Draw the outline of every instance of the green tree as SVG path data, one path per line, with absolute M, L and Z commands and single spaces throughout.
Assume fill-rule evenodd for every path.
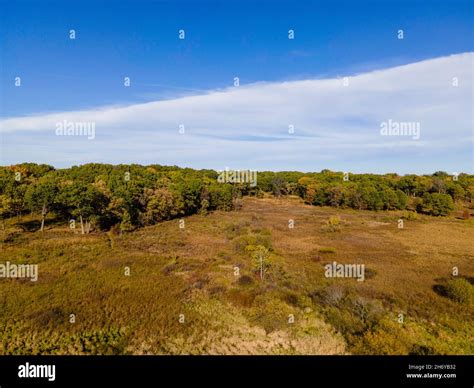
M 55 180 L 44 177 L 28 187 L 25 194 L 25 202 L 30 210 L 33 212 L 39 211 L 41 215 L 41 227 L 40 229 L 43 233 L 45 220 L 47 215 L 53 208 L 57 198 L 58 191 L 59 191 L 57 182 Z
M 68 184 L 61 188 L 58 200 L 68 211 L 71 216 L 79 218 L 81 226 L 81 234 L 89 233 L 91 227 L 91 223 L 97 219 L 101 215 L 106 208 L 108 203 L 106 196 L 103 193 L 93 186 L 77 182 L 70 184 Z
M 2 229 L 5 230 L 5 225 L 4 220 L 11 216 L 13 212 L 12 201 L 7 195 L 0 195 L 0 217 L 2 224 Z
M 460 201 L 464 199 L 466 195 L 465 191 L 461 185 L 454 182 L 447 182 L 446 185 L 446 192 L 452 197 L 454 201 Z
M 444 215 L 448 215 L 450 211 L 454 210 L 454 205 L 451 196 L 447 194 L 435 193 L 425 193 L 423 197 L 422 207 L 422 211 L 428 214 L 436 216 Z
M 178 210 L 175 204 L 175 199 L 171 191 L 166 188 L 161 188 L 157 189 L 145 189 L 144 194 L 146 197 L 146 201 L 145 224 L 154 224 L 161 221 L 170 219 L 178 214 Z
M 260 279 L 263 280 L 264 276 L 267 272 L 270 266 L 269 259 L 269 249 L 262 245 L 249 245 L 246 247 L 246 251 L 250 252 L 252 257 L 254 261 L 254 270 L 259 273 Z
M 209 194 L 209 210 L 219 210 L 228 211 L 233 209 L 233 189 L 232 185 L 228 184 L 222 184 L 218 183 L 209 185 L 207 189 Z

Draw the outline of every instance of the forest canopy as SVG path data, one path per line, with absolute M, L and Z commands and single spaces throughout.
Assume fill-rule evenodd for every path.
M 95 229 L 107 230 L 113 227 L 126 231 L 179 217 L 216 210 L 228 211 L 240 206 L 239 201 L 242 196 L 249 195 L 260 197 L 271 194 L 275 196 L 298 195 L 308 204 L 319 206 L 328 206 L 366 210 L 410 210 L 435 216 L 445 216 L 454 209 L 455 203 L 472 204 L 474 196 L 474 176 L 465 174 L 451 175 L 440 171 L 431 175 L 359 174 L 347 174 L 325 170 L 318 173 L 287 172 L 257 172 L 257 185 L 250 183 L 222 182 L 217 171 L 155 165 L 143 166 L 135 164 L 130 165 L 88 164 L 62 169 L 43 164 L 24 163 L 0 168 L 0 218 L 20 217 L 27 212 L 38 215 L 43 231 L 45 219 L 51 214 L 65 221 L 78 221 L 83 234 Z

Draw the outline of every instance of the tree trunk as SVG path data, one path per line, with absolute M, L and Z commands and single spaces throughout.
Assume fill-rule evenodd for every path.
M 81 230 L 81 234 L 84 234 L 85 233 L 84 229 L 84 225 L 82 215 L 80 215 Z
M 41 216 L 42 214 L 41 227 L 40 229 L 42 233 L 44 230 L 45 219 L 46 213 L 46 208 L 47 207 L 43 206 Z

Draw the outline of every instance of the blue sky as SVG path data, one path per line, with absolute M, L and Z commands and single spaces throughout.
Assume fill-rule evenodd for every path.
M 231 85 L 235 76 L 239 76 L 242 83 L 321 77 L 366 71 L 456 53 L 472 51 L 472 3 L 447 1 L 312 2 L 270 1 L 250 2 L 193 2 L 189 1 L 153 2 L 120 1 L 116 2 L 10 2 L 4 2 L 3 31 L 7 38 L 3 45 L 3 89 L 5 96 L 2 116 L 91 107 L 98 105 L 147 101 L 191 92 L 195 89 L 209 90 Z M 123 89 L 123 76 L 130 76 L 133 82 L 132 89 Z M 21 73 L 23 89 L 15 88 L 12 79 Z M 186 38 L 183 42 L 176 38 L 178 29 L 185 29 Z M 396 35 L 399 28 L 406 32 L 402 45 Z M 286 32 L 294 28 L 296 40 L 288 40 Z M 76 29 L 76 40 L 68 40 L 69 29 Z
M 337 78 L 372 72 L 473 51 L 473 21 L 472 2 L 466 1 L 323 1 L 253 1 L 208 2 L 204 1 L 152 1 L 10 2 L 2 1 L 1 31 L 2 98 L 0 117 L 6 119 L 53 113 L 103 109 L 112 106 L 131 106 L 150 102 L 174 100 L 231 89 L 234 77 L 240 77 L 241 86 Z M 146 157 L 126 147 L 108 148 L 106 153 L 96 150 L 88 155 L 101 161 L 175 164 L 216 168 L 228 166 L 235 168 L 249 164 L 249 159 L 214 160 L 204 153 L 190 157 L 191 149 L 199 149 L 199 138 L 225 138 L 229 147 L 244 147 L 250 142 L 264 144 L 275 143 L 275 136 L 260 136 L 257 124 L 254 133 L 225 133 L 226 127 L 219 123 L 219 132 L 209 133 L 212 122 L 208 124 L 200 123 L 196 131 L 186 133 L 195 136 L 194 145 L 185 151 L 177 149 L 175 154 L 183 153 L 182 157 L 160 158 L 159 148 L 155 157 Z M 439 150 L 431 152 L 427 143 L 428 160 L 421 158 L 411 165 L 401 156 L 412 151 L 403 145 L 393 154 L 363 152 L 370 159 L 363 161 L 358 150 L 339 161 L 307 155 L 305 161 L 291 158 L 263 161 L 255 159 L 254 168 L 315 170 L 326 168 L 346 170 L 357 169 L 371 171 L 428 172 L 441 166 L 434 156 Z M 4 149 L 16 146 L 34 160 L 63 166 L 92 160 L 83 151 L 77 153 L 76 143 L 54 138 L 43 132 L 31 134 L 25 126 L 13 132 L 4 126 L 2 164 L 17 162 L 22 153 L 15 155 Z M 462 150 L 445 150 L 444 169 L 472 170 L 472 133 L 471 143 Z M 352 109 L 351 114 L 337 119 L 338 123 L 351 123 L 354 132 L 366 120 L 376 131 L 381 119 L 367 120 Z M 297 135 L 324 138 L 325 129 L 321 123 L 317 128 L 307 124 Z M 117 127 L 102 127 L 102 134 L 121 136 L 124 146 L 133 139 Z M 56 141 L 66 148 L 70 146 L 73 157 L 54 156 L 47 147 L 54 149 Z M 472 117 L 472 109 L 464 113 L 463 127 Z M 131 87 L 125 88 L 122 81 L 125 76 L 131 77 Z M 290 117 L 280 125 L 284 128 L 299 117 Z M 186 40 L 178 40 L 179 29 L 185 29 Z M 69 29 L 76 30 L 76 40 L 69 40 Z M 288 29 L 295 30 L 295 40 L 288 40 Z M 21 75 L 22 87 L 16 87 L 13 80 Z M 398 29 L 404 29 L 404 40 L 397 39 Z M 293 147 L 291 139 L 287 139 L 290 152 L 298 153 Z M 398 121 L 415 120 L 402 114 Z M 464 94 L 458 98 L 469 98 L 472 107 L 472 95 Z M 231 116 L 242 117 L 242 112 L 229 112 Z M 472 84 L 472 70 L 465 81 Z M 430 122 L 429 117 L 425 116 L 418 121 Z M 175 124 L 170 124 L 169 131 L 175 131 Z M 281 135 L 275 123 L 275 135 Z M 218 146 L 207 143 L 210 150 Z M 205 111 L 212 115 L 212 106 Z

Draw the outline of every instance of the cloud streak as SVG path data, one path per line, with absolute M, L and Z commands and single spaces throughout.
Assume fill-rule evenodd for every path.
M 257 83 L 173 99 L 126 106 L 8 118 L 0 121 L 2 140 L 2 164 L 32 161 L 64 166 L 89 162 L 174 164 L 200 168 L 238 168 L 316 171 L 326 168 L 357 172 L 373 172 L 426 173 L 438 170 L 473 172 L 473 93 L 472 73 L 474 53 L 464 53 L 352 76 L 346 86 L 344 78 L 316 79 L 271 83 Z M 415 121 L 421 126 L 420 139 L 414 140 L 408 136 L 380 136 L 380 124 L 389 120 L 402 123 Z M 55 136 L 56 123 L 65 121 L 73 122 L 95 122 L 95 140 L 77 136 Z M 185 133 L 179 134 L 179 125 L 184 125 Z M 454 78 L 458 79 L 458 86 L 453 86 Z M 288 133 L 290 124 L 295 133 Z

